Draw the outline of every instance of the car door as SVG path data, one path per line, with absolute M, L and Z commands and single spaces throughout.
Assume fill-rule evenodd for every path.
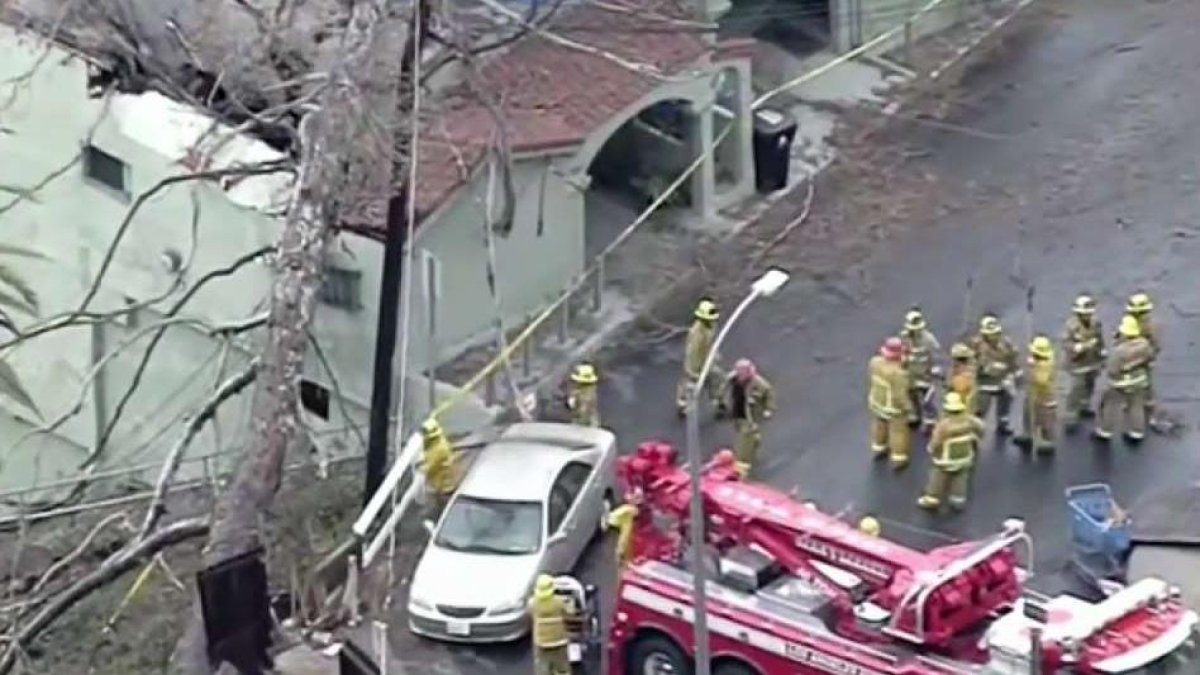
M 593 489 L 595 482 L 595 469 L 593 465 L 580 461 L 573 461 L 564 466 L 561 474 L 567 491 L 574 495 L 571 511 L 568 519 L 572 525 L 569 533 L 570 547 L 575 561 L 581 556 L 597 529 L 601 499 L 600 493 Z
M 560 471 L 552 485 L 548 501 L 547 516 L 547 567 L 557 573 L 570 572 L 594 529 L 590 521 L 582 522 L 581 496 L 592 472 L 592 466 L 581 462 L 568 462 Z

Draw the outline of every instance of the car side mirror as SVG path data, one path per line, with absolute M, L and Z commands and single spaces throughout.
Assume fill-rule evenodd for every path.
M 424 528 L 428 535 L 433 536 L 435 528 L 435 523 L 431 520 L 427 519 L 422 522 L 423 529 Z

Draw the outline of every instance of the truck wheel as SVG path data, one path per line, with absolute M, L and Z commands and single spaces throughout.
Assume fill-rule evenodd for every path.
M 637 639 L 629 653 L 629 666 L 628 675 L 689 675 L 691 670 L 687 657 L 677 645 L 669 639 L 661 636 L 653 635 Z

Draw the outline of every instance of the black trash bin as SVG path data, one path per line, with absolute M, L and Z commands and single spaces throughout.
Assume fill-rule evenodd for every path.
M 789 113 L 775 108 L 762 108 L 754 112 L 753 129 L 753 141 L 756 189 L 761 193 L 766 194 L 782 189 L 788 185 L 791 147 L 797 130 L 797 120 Z

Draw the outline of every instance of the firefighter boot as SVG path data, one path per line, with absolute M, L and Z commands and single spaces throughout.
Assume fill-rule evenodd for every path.
M 929 478 L 923 494 L 917 499 L 917 505 L 921 508 L 931 510 L 935 510 L 941 506 L 943 498 L 947 491 L 947 487 L 949 480 L 949 474 L 941 468 L 933 467 L 930 470 Z
M 1152 413 L 1152 406 L 1148 405 L 1146 401 L 1145 390 L 1134 390 L 1124 396 L 1125 404 L 1126 425 L 1124 436 L 1127 442 L 1134 446 L 1144 441 L 1148 418 Z

